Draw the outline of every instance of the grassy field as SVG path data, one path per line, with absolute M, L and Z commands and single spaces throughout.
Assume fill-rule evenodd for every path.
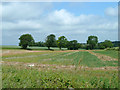
M 98 53 L 106 55 L 111 57 L 119 59 L 118 58 L 118 51 L 112 50 L 105 50 L 101 51 L 95 51 L 93 52 Z
M 117 88 L 118 86 L 118 82 L 117 71 L 112 70 L 114 71 L 95 70 L 78 70 L 80 69 L 74 70 L 76 69 L 68 70 L 64 69 L 52 70 L 54 69 L 48 70 L 43 70 L 45 69 L 40 70 L 33 68 L 26 69 L 25 67 L 15 66 L 5 66 L 4 64 L 3 69 L 3 78 L 2 76 L 3 84 L 3 88 Z
M 95 51 L 89 50 L 91 51 L 85 50 L 71 50 L 73 51 L 67 50 L 62 51 L 58 50 L 53 51 L 47 50 L 29 50 L 13 49 L 9 49 L 9 47 L 5 48 L 2 51 L 2 87 L 5 88 L 118 88 L 118 72 L 117 68 L 118 64 L 117 56 L 117 52 L 111 51 Z M 110 60 L 106 59 L 106 55 L 107 56 L 110 56 Z M 101 55 L 105 55 L 105 56 L 101 56 Z

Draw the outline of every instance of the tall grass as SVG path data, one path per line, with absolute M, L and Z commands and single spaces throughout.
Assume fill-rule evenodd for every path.
M 3 69 L 2 82 L 3 88 L 118 88 L 118 79 L 117 75 L 118 75 L 117 71 L 112 71 L 94 70 L 73 70 L 75 69 L 69 70 L 43 70 L 39 71 L 39 70 L 33 68 L 27 69 L 21 68 L 17 66 L 9 66 L 3 65 Z

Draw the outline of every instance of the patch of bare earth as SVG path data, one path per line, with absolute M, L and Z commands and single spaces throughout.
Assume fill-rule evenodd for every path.
M 49 51 L 36 51 L 24 50 L 2 50 L 2 56 L 10 55 L 21 54 L 27 53 L 38 52 L 51 52 Z
M 45 51 L 44 50 L 40 51 L 30 50 L 2 50 L 2 56 L 11 55 L 19 54 L 26 53 L 39 52 L 71 52 L 75 51 L 76 50 L 70 51 L 71 50 L 59 51 L 49 51 L 45 50 Z
M 25 50 L 2 50 L 2 56 L 9 55 L 19 54 L 23 53 L 27 53 L 29 51 Z
M 97 53 L 91 52 L 93 51 L 88 50 L 89 53 L 96 56 L 100 59 L 104 61 L 118 61 L 118 59 L 113 58 L 109 56 Z
M 2 56 L 11 55 L 19 54 L 26 53 L 39 52 L 74 52 L 72 53 L 76 52 L 81 51 L 87 51 L 85 50 L 69 50 L 57 51 L 43 50 L 39 51 L 41 50 L 38 51 L 34 50 L 2 50 Z
M 50 51 L 45 51 L 41 50 L 43 51 L 26 51 L 29 52 L 52 52 Z
M 49 69 L 47 70 L 51 69 L 53 70 L 60 69 L 70 69 L 68 70 L 78 69 L 91 70 L 118 70 L 118 67 L 96 67 L 92 68 L 94 67 L 81 66 L 69 65 L 65 66 L 67 65 L 63 65 L 49 64 L 42 64 L 34 63 L 30 63 L 16 62 L 11 62 L 1 61 L 0 64 L 1 64 L 5 65 L 3 64 L 7 65 L 16 65 L 17 67 L 22 66 L 20 67 L 29 69 L 31 67 L 35 68 L 39 70 L 44 69 Z

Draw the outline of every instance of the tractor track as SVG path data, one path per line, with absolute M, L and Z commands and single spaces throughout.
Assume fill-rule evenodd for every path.
M 77 69 L 91 70 L 118 70 L 118 67 L 109 67 L 111 66 L 103 67 L 92 67 L 82 66 L 68 65 L 63 65 L 49 64 L 45 64 L 33 63 L 29 63 L 17 62 L 13 62 L 1 61 L 0 64 L 5 65 L 7 65 L 12 66 L 10 65 L 15 66 L 19 66 L 17 67 L 21 66 L 23 68 L 29 68 L 33 67 L 31 68 L 42 69 L 52 69 L 56 70 L 57 69 L 70 69 L 70 70 L 78 68 Z M 35 66 L 32 66 L 33 65 Z

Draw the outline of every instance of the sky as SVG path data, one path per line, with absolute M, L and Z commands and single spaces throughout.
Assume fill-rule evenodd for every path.
M 13 2 L 9 3 L 6 2 L 2 3 L 2 45 L 18 45 L 19 43 L 19 37 L 23 34 L 31 34 L 35 40 L 36 42 L 41 41 L 45 41 L 46 37 L 51 34 L 55 34 L 57 40 L 59 37 L 64 35 L 69 41 L 72 40 L 76 40 L 80 43 L 86 43 L 88 36 L 93 35 L 98 37 L 99 42 L 101 42 L 105 40 L 109 40 L 113 41 L 118 40 L 118 3 L 116 2 L 67 2 Z

